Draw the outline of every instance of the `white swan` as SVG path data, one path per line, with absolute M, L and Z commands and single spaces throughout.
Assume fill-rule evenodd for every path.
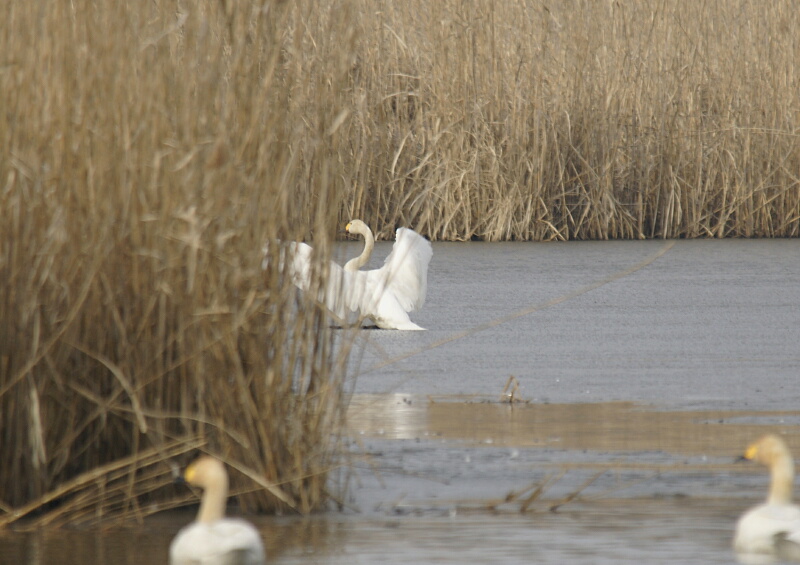
M 264 548 L 258 531 L 249 523 L 243 520 L 223 517 L 228 494 L 228 476 L 224 466 L 219 460 L 208 456 L 202 456 L 188 466 L 182 478 L 189 484 L 203 488 L 200 507 L 196 521 L 180 530 L 170 545 L 170 565 L 263 565 L 265 561 Z
M 361 220 L 354 220 L 347 225 L 347 232 L 361 234 L 365 237 L 365 248 L 359 257 L 348 261 L 343 268 L 334 262 L 330 261 L 327 287 L 319 290 L 318 298 L 336 318 L 345 323 L 350 313 L 358 313 L 372 320 L 380 329 L 419 330 L 424 329 L 411 321 L 407 313 L 421 309 L 425 301 L 427 289 L 427 270 L 432 254 L 431 243 L 409 228 L 398 228 L 392 250 L 381 268 L 367 271 L 359 270 L 368 260 L 374 246 L 374 238 L 368 227 Z M 306 244 L 291 242 L 285 248 L 290 257 L 288 264 L 282 248 L 279 268 L 283 269 L 287 264 L 293 284 L 305 292 L 313 292 L 312 264 L 312 248 Z M 265 246 L 262 268 L 268 267 L 268 246 Z
M 781 559 L 800 560 L 800 507 L 792 503 L 792 489 L 794 477 L 794 464 L 791 454 L 783 440 L 775 435 L 766 435 L 748 447 L 741 459 L 755 461 L 768 466 L 771 472 L 771 482 L 767 501 L 745 512 L 737 522 L 734 540 L 734 548 L 738 553 L 758 557 L 776 557 Z
M 355 234 L 359 234 L 363 236 L 365 245 L 360 255 L 346 262 L 343 268 L 347 271 L 357 271 L 366 264 L 371 256 L 374 246 L 374 237 L 372 231 L 363 221 L 356 219 L 348 223 L 345 228 L 348 233 Z M 424 300 L 424 291 L 423 293 L 423 302 Z

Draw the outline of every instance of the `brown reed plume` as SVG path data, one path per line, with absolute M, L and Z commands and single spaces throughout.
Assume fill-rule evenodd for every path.
M 301 513 L 323 508 L 330 494 L 328 471 L 337 464 L 338 438 L 344 405 L 343 375 L 347 349 L 336 346 L 324 312 L 311 303 L 297 302 L 292 287 L 273 272 L 263 276 L 261 248 L 265 240 L 309 238 L 326 264 L 341 202 L 341 174 L 338 156 L 331 149 L 348 114 L 342 93 L 346 91 L 353 31 L 347 7 L 321 12 L 315 3 L 149 2 L 73 2 L 48 5 L 13 0 L 7 7 L 0 42 L 0 156 L 0 265 L 2 324 L 0 328 L 0 526 L 24 521 L 29 526 L 139 517 L 187 499 L 169 485 L 175 463 L 193 448 L 214 452 L 230 465 L 241 502 L 251 509 L 291 508 Z

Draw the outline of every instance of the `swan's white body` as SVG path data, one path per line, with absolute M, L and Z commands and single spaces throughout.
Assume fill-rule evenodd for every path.
M 734 549 L 748 561 L 753 561 L 760 557 L 776 557 L 782 559 L 800 560 L 800 507 L 792 503 L 792 489 L 794 477 L 794 464 L 791 454 L 782 439 L 774 435 L 767 435 L 748 447 L 743 458 L 756 461 L 766 465 L 770 468 L 771 476 L 769 495 L 766 502 L 749 510 L 741 516 L 737 523 L 734 541 Z
M 225 518 L 212 524 L 194 523 L 181 530 L 170 546 L 170 565 L 264 565 L 264 552 L 260 545 L 261 541 L 257 532 L 247 521 L 231 518 Z
M 339 321 L 345 323 L 352 312 L 371 319 L 380 329 L 423 330 L 409 319 L 408 313 L 418 310 L 424 305 L 427 289 L 427 270 L 432 254 L 430 242 L 409 228 L 401 228 L 396 231 L 396 239 L 391 252 L 381 268 L 367 271 L 357 270 L 368 260 L 374 240 L 370 231 L 362 222 L 356 220 L 348 224 L 348 232 L 352 226 L 360 224 L 366 229 L 364 252 L 357 258 L 348 262 L 344 268 L 331 261 L 329 265 L 328 285 L 319 291 L 318 298 Z M 306 244 L 292 242 L 285 247 L 289 254 L 288 266 L 292 282 L 304 292 L 312 292 L 313 279 L 312 274 L 312 248 Z M 265 256 L 263 268 L 268 264 Z M 282 258 L 282 268 L 286 265 Z
M 196 521 L 180 530 L 170 545 L 170 565 L 262 565 L 266 562 L 263 546 L 259 532 L 249 523 L 244 520 L 224 517 L 224 510 L 227 498 L 228 486 L 228 478 L 223 464 L 215 459 L 206 456 L 199 459 L 189 466 L 184 474 L 186 482 L 204 488 L 200 509 Z

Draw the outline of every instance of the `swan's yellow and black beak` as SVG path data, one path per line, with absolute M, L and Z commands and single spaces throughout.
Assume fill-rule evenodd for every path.
M 176 465 L 173 471 L 174 475 L 173 484 L 179 485 L 186 484 L 192 484 L 193 481 L 196 475 L 196 459 L 189 463 L 182 473 Z
M 753 461 L 757 454 L 758 450 L 758 444 L 754 444 L 749 446 L 746 450 L 744 454 L 736 458 L 735 462 Z

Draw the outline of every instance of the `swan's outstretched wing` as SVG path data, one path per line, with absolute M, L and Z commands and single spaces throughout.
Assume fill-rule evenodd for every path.
M 317 298 L 340 322 L 345 322 L 350 312 L 354 312 L 358 310 L 360 303 L 359 296 L 355 295 L 356 287 L 353 280 L 353 273 L 345 272 L 342 267 L 330 260 L 329 264 L 328 283 L 324 288 L 319 288 Z M 290 277 L 291 282 L 305 293 L 310 293 L 314 290 L 313 248 L 303 242 L 291 242 L 281 247 L 279 263 L 279 267 L 282 271 L 287 264 L 287 257 L 289 270 L 286 274 Z M 267 257 L 265 252 L 265 258 L 262 264 L 263 269 L 267 266 Z
M 420 330 L 424 329 L 411 321 L 406 310 L 400 303 L 394 293 L 386 287 L 384 277 L 380 275 L 380 270 L 347 272 L 352 277 L 347 279 L 345 286 L 346 298 L 348 304 L 352 309 L 371 319 L 379 328 L 386 329 L 409 330 Z
M 370 318 L 382 329 L 419 330 L 424 329 L 410 321 L 407 312 L 420 308 L 424 304 L 427 282 L 427 267 L 432 255 L 430 243 L 411 230 L 402 228 L 397 231 L 397 239 L 382 268 L 370 271 L 347 271 L 334 262 L 330 261 L 327 283 L 323 289 L 316 286 L 314 268 L 313 249 L 305 243 L 295 242 L 281 245 L 278 268 L 286 274 L 294 285 L 311 297 L 316 290 L 316 300 L 321 303 L 342 323 L 347 323 L 350 313 L 357 313 Z M 269 261 L 268 246 L 264 246 L 263 268 L 267 268 Z
M 396 239 L 391 252 L 387 257 L 383 266 L 379 269 L 367 272 L 368 276 L 376 279 L 376 284 L 384 286 L 387 291 L 392 293 L 401 307 L 407 312 L 415 311 L 421 308 L 425 301 L 427 289 L 427 274 L 428 266 L 432 257 L 432 248 L 430 242 L 409 228 L 399 228 L 396 232 Z

